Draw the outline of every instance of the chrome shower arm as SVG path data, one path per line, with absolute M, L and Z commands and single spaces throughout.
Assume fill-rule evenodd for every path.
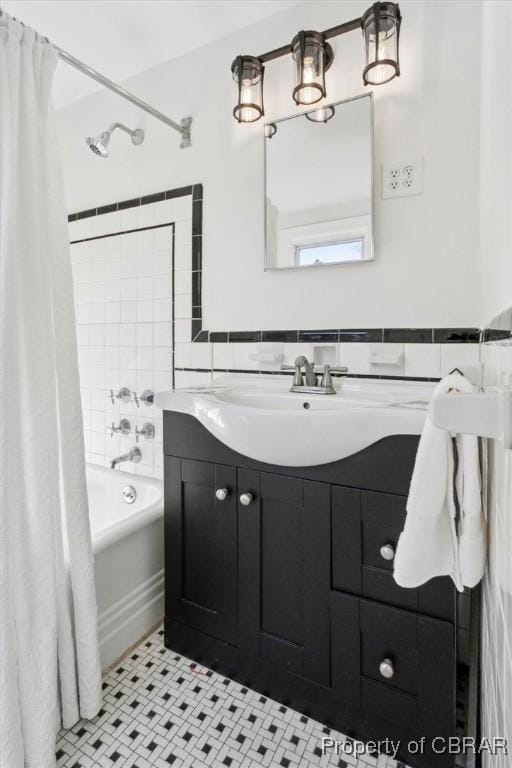
M 115 129 L 120 129 L 125 132 L 129 135 L 131 136 L 135 132 L 131 130 L 128 127 L 123 124 L 118 122 L 114 122 L 108 127 L 107 131 L 110 135 Z

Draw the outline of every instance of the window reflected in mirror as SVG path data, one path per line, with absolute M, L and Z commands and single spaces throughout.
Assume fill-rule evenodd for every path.
M 325 122 L 307 119 L 305 113 L 271 123 L 265 128 L 266 213 L 266 269 L 312 268 L 362 262 L 373 260 L 373 136 L 372 98 L 370 94 L 322 108 L 329 117 Z

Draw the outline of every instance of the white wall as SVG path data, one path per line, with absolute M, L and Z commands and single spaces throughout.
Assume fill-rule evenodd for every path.
M 512 59 L 510 47 L 512 31 L 512 5 L 507 2 L 488 0 L 482 6 L 483 47 L 482 55 L 481 170 L 481 276 L 483 316 L 487 322 L 512 305 Z M 512 742 L 512 489 L 512 451 L 506 450 L 498 441 L 486 441 L 484 468 L 484 494 L 489 533 L 488 567 L 483 586 L 482 656 L 482 734 L 487 737 L 502 736 Z M 484 385 L 512 387 L 512 341 L 484 345 L 482 353 L 485 371 Z M 505 768 L 511 759 L 501 754 L 496 757 L 484 755 L 484 765 L 494 768 Z M 502 316 L 501 330 L 510 329 L 510 320 Z
M 496 315 L 512 304 L 512 72 L 512 59 L 510 53 L 510 40 L 512 32 L 512 5 L 508 2 L 489 0 L 482 5 L 482 63 L 480 171 L 481 175 L 480 196 L 480 230 L 482 309 L 483 322 L 489 322 Z
M 479 81 L 474 63 L 479 60 L 480 2 L 465 1 L 461 23 L 461 3 L 442 0 L 404 0 L 401 54 L 403 76 L 375 92 L 375 140 L 377 189 L 381 161 L 425 158 L 425 193 L 417 197 L 376 201 L 376 262 L 291 274 L 263 273 L 263 146 L 261 125 L 238 126 L 231 115 L 235 94 L 230 72 L 231 61 L 239 52 L 257 53 L 280 45 L 301 28 L 322 29 L 361 14 L 369 3 L 342 0 L 334 2 L 308 2 L 184 57 L 162 65 L 123 84 L 176 119 L 193 114 L 193 148 L 182 152 L 177 134 L 109 92 L 102 92 L 59 112 L 62 151 L 70 211 L 195 182 L 204 183 L 204 289 L 205 327 L 212 330 L 330 327 L 461 326 L 479 324 L 478 215 Z M 334 101 L 362 92 L 363 43 L 360 33 L 333 40 L 336 58 L 327 78 L 329 98 Z M 292 114 L 292 61 L 286 57 L 267 66 L 265 98 L 268 119 Z M 124 135 L 113 136 L 110 160 L 97 159 L 85 148 L 84 137 L 102 130 L 114 119 L 147 130 L 145 145 L 134 149 Z

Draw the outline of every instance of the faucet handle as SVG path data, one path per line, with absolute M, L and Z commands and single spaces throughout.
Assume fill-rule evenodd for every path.
M 333 384 L 331 374 L 331 369 L 329 364 L 325 364 L 323 370 L 320 386 L 327 389 L 333 387 Z
M 136 392 L 133 393 L 135 401 L 138 408 L 141 400 L 146 406 L 152 405 L 154 401 L 154 393 L 151 389 L 146 389 L 138 396 Z
M 116 404 L 115 403 L 115 398 L 125 403 L 129 402 L 131 398 L 131 394 L 130 390 L 126 387 L 121 387 L 116 394 L 113 389 L 110 389 L 110 394 L 106 396 L 111 399 L 112 405 Z
M 110 429 L 110 434 L 111 438 L 115 433 L 121 433 L 124 435 L 129 435 L 131 428 L 131 424 L 129 420 L 125 418 L 122 418 L 117 426 L 113 420 Z
M 150 422 L 146 422 L 140 430 L 136 427 L 135 432 L 136 437 L 136 441 L 138 444 L 140 436 L 142 436 L 146 439 L 153 439 L 155 435 L 155 429 L 154 425 Z
M 303 386 L 303 378 L 301 368 L 301 364 L 298 362 L 301 358 L 297 358 L 294 365 L 288 365 L 282 364 L 279 368 L 283 371 L 294 371 L 293 386 Z

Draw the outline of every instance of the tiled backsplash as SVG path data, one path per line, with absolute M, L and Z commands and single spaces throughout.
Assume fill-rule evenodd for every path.
M 483 586 L 481 670 L 482 710 L 482 734 L 489 738 L 499 737 L 508 738 L 509 752 L 512 745 L 512 451 L 504 449 L 500 442 L 488 440 L 485 445 L 484 456 L 484 498 L 489 530 L 488 566 Z M 492 322 L 484 337 L 499 339 L 482 344 L 482 360 L 484 364 L 484 387 L 501 386 L 512 388 L 512 310 Z M 504 768 L 510 766 L 510 758 L 501 753 L 495 756 L 484 755 L 484 766 L 491 768 Z
M 172 387 L 172 358 L 173 338 L 191 338 L 192 187 L 170 193 L 118 204 L 72 216 L 69 223 L 76 306 L 78 349 L 87 461 L 104 466 L 136 444 L 136 432 L 148 421 L 156 427 L 153 441 L 140 436 L 141 463 L 124 462 L 121 466 L 124 471 L 157 477 L 162 477 L 162 413 L 152 405 L 136 404 L 134 393 L 140 394 L 148 388 L 154 392 Z M 121 418 L 129 419 L 131 426 L 130 434 L 111 434 L 111 423 L 118 425 Z M 129 403 L 110 397 L 110 389 L 116 394 L 121 387 L 127 387 L 133 393 Z
M 354 342 L 313 343 L 245 342 L 212 342 L 198 343 L 177 342 L 175 350 L 176 386 L 187 386 L 197 383 L 207 383 L 212 375 L 235 371 L 247 373 L 278 373 L 282 363 L 292 364 L 297 356 L 304 355 L 318 363 L 327 362 L 348 367 L 350 375 L 437 380 L 448 373 L 455 367 L 461 368 L 471 378 L 477 378 L 478 358 L 478 345 L 471 343 L 447 343 L 443 344 L 407 343 L 402 344 Z M 397 362 L 393 365 L 371 363 L 370 356 L 377 352 L 395 353 Z

